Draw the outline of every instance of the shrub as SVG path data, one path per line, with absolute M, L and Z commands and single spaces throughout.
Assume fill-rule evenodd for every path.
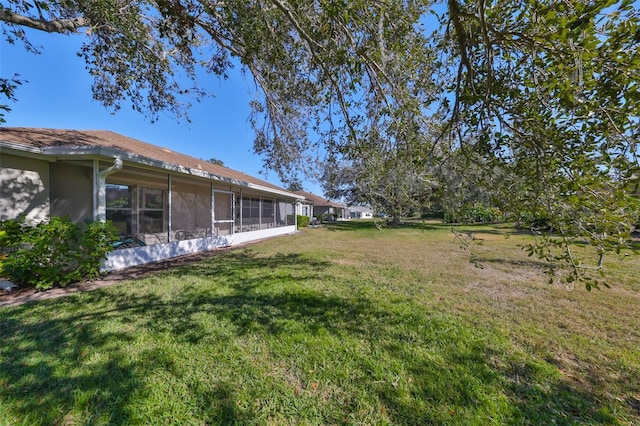
M 496 207 L 490 206 L 480 203 L 468 203 L 463 205 L 459 212 L 446 212 L 444 215 L 444 221 L 448 223 L 492 223 L 501 222 L 503 219 L 503 213 Z
M 307 216 L 301 215 L 297 215 L 296 219 L 297 221 L 297 227 L 298 229 L 303 228 L 308 226 L 310 222 L 310 218 Z
M 3 268 L 4 260 L 5 260 L 7 256 L 6 252 L 4 248 L 5 246 L 5 242 L 7 238 L 7 233 L 4 229 L 0 229 L 0 277 L 4 276 L 3 272 Z
M 99 276 L 101 263 L 112 248 L 111 243 L 116 237 L 114 228 L 108 223 L 95 222 L 82 227 L 74 223 L 67 217 L 53 217 L 47 221 L 31 225 L 22 220 L 12 220 L 0 222 L 0 230 L 4 232 L 1 242 L 6 257 L 3 261 L 3 274 L 16 284 L 34 286 L 38 289 L 46 289 L 56 286 L 65 286 L 71 283 Z
M 323 223 L 331 221 L 333 221 L 334 218 L 333 215 L 327 212 L 328 213 L 323 213 L 321 217 L 320 216 L 320 221 Z

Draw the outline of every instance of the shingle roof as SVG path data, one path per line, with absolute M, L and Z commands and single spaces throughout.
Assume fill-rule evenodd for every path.
M 109 131 L 99 130 L 74 130 L 35 128 L 11 127 L 0 127 L 0 141 L 41 149 L 46 153 L 46 149 L 54 147 L 63 148 L 99 147 L 112 149 L 173 165 L 199 170 L 237 181 L 249 183 L 281 191 L 289 192 L 282 188 L 262 180 L 238 171 L 161 147 Z
M 304 198 L 311 202 L 316 206 L 323 206 L 338 207 L 342 207 L 342 208 L 346 207 L 344 204 L 333 202 L 329 200 L 311 193 L 303 191 L 295 191 L 295 195 L 296 194 L 306 197 Z

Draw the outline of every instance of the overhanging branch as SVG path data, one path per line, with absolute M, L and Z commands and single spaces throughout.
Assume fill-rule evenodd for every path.
M 90 21 L 83 17 L 80 17 L 71 19 L 53 20 L 48 21 L 40 19 L 36 19 L 16 13 L 9 9 L 0 5 L 0 21 L 51 33 L 63 33 L 76 32 L 78 28 L 90 26 Z

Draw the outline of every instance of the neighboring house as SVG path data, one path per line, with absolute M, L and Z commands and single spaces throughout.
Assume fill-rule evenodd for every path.
M 181 255 L 296 232 L 295 205 L 304 198 L 279 187 L 234 170 L 108 131 L 85 131 L 27 128 L 0 128 L 0 221 L 24 216 L 28 220 L 39 221 L 51 216 L 69 216 L 74 222 L 110 220 L 123 237 L 135 237 L 146 245 L 110 252 L 104 270 L 114 270 Z
M 314 216 L 314 203 L 305 198 L 301 200 L 296 204 L 296 213 L 297 215 L 309 217 L 310 221 Z
M 314 194 L 303 191 L 295 191 L 296 194 L 305 198 L 301 203 L 311 204 L 313 213 L 312 217 L 315 217 L 319 220 L 325 219 L 330 220 L 345 220 L 349 219 L 349 214 L 346 205 L 330 201 Z
M 368 207 L 360 206 L 351 206 L 350 208 L 349 206 L 350 213 L 350 217 L 353 219 L 369 219 L 373 218 L 373 214 L 372 210 Z

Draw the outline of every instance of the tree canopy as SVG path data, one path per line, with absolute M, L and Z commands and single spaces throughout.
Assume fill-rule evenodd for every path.
M 214 157 L 211 158 L 207 160 L 206 161 L 210 163 L 222 166 L 224 166 L 224 161 Z
M 162 111 L 183 115 L 185 99 L 206 94 L 205 84 L 195 76 L 202 69 L 222 79 L 235 63 L 254 79 L 256 89 L 250 121 L 255 131 L 255 150 L 282 178 L 290 177 L 314 160 L 370 174 L 373 167 L 407 187 L 407 182 L 431 182 L 432 168 L 453 155 L 470 157 L 484 171 L 513 214 L 544 218 L 566 249 L 560 255 L 548 254 L 556 239 L 531 247 L 532 252 L 569 266 L 574 280 L 583 264 L 567 247 L 578 236 L 599 252 L 598 268 L 604 252 L 620 249 L 638 219 L 640 103 L 640 16 L 636 2 L 625 0 L 558 1 L 540 0 L 406 0 L 398 1 L 338 0 L 79 0 L 51 1 L 1 0 L 0 14 L 5 39 L 36 53 L 25 34 L 24 27 L 52 33 L 82 33 L 86 39 L 80 53 L 93 80 L 93 97 L 115 111 L 126 101 L 153 119 Z M 0 93 L 14 101 L 19 76 L 0 78 Z

